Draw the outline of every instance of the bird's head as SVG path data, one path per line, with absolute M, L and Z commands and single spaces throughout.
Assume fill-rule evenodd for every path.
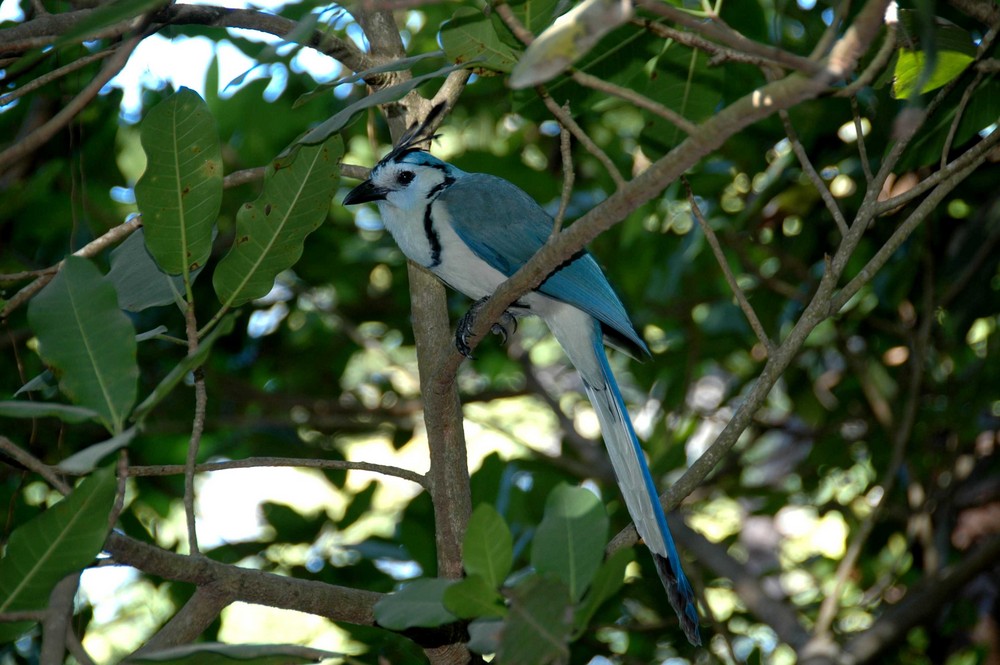
M 344 200 L 345 205 L 374 202 L 402 209 L 423 209 L 428 201 L 451 183 L 461 171 L 418 148 L 409 147 L 404 149 L 394 149 L 371 170 L 369 179 L 363 182 L 348 193 Z

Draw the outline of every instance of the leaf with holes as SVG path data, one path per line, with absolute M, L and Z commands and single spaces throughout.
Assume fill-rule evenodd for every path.
M 255 202 L 243 204 L 238 213 L 234 245 L 222 260 L 214 273 L 213 282 L 217 295 L 225 307 L 235 307 L 268 294 L 276 276 L 296 263 L 302 253 L 306 237 L 320 226 L 328 215 L 331 201 L 339 180 L 339 162 L 343 152 L 343 142 L 339 136 L 334 136 L 321 145 L 303 146 L 285 161 L 269 165 L 265 176 L 263 192 Z
M 97 412 L 108 429 L 118 435 L 136 399 L 138 374 L 135 331 L 131 321 L 119 308 L 114 287 L 105 280 L 95 265 L 87 259 L 68 256 L 59 274 L 31 301 L 28 311 L 29 324 L 38 337 L 41 355 L 53 368 L 60 379 L 60 388 L 76 404 Z
M 52 588 L 67 575 L 83 568 L 92 562 L 101 549 L 109 529 L 108 518 L 115 497 L 116 483 L 113 468 L 109 467 L 97 471 L 86 479 L 68 496 L 53 507 L 17 528 L 11 533 L 4 557 L 0 562 L 0 612 L 45 610 Z M 32 626 L 30 622 L 0 623 L 0 643 L 12 641 Z
M 205 264 L 211 251 L 212 231 L 221 207 L 223 188 L 222 159 L 217 127 L 207 105 L 198 94 L 188 88 L 182 88 L 149 111 L 140 128 L 141 143 L 147 158 L 146 170 L 135 186 L 136 202 L 142 215 L 147 249 L 162 269 L 169 274 L 186 274 Z

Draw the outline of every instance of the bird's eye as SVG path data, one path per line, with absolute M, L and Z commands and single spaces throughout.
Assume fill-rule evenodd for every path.
M 401 185 L 407 185 L 411 183 L 416 175 L 411 171 L 401 171 L 397 176 L 397 182 Z

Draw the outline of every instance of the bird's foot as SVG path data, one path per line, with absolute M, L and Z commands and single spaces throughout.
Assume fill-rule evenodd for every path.
M 489 301 L 489 295 L 476 301 L 459 321 L 455 337 L 455 343 L 459 352 L 467 358 L 472 358 L 472 348 L 469 341 L 473 338 L 472 329 L 475 321 L 482 308 Z M 506 344 L 509 334 L 515 332 L 517 328 L 517 320 L 510 311 L 504 311 L 497 322 L 493 323 L 490 330 L 492 334 L 500 335 L 502 344 Z

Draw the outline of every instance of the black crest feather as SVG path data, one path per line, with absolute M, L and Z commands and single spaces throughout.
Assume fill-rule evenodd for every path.
M 386 163 L 398 160 L 403 156 L 415 150 L 422 150 L 419 145 L 425 142 L 429 143 L 440 135 L 433 133 L 442 120 L 446 106 L 446 102 L 441 102 L 433 107 L 422 122 L 412 124 L 403 135 L 392 150 L 379 163 Z

